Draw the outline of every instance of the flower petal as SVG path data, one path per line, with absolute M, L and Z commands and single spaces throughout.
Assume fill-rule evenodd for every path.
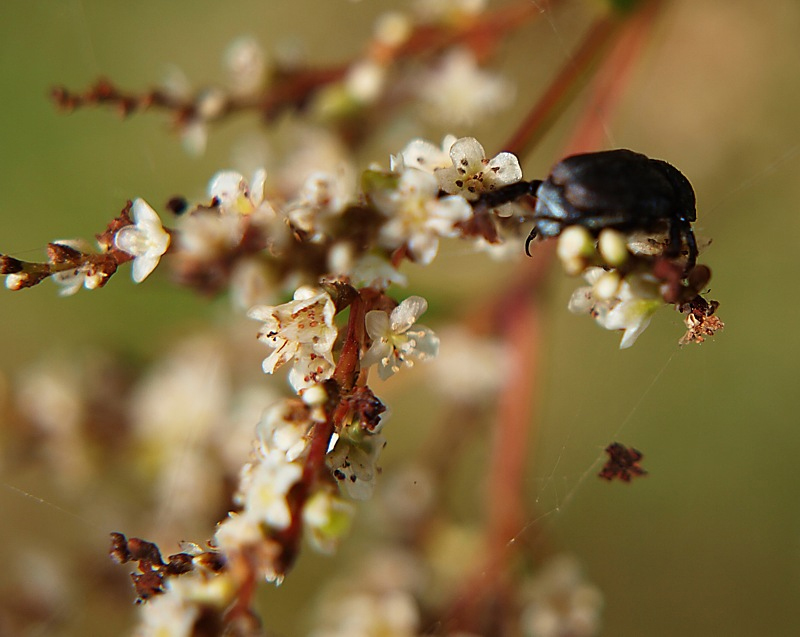
M 406 332 L 427 309 L 428 305 L 425 298 L 418 296 L 412 296 L 407 298 L 391 312 L 391 327 L 393 332 L 402 333 Z

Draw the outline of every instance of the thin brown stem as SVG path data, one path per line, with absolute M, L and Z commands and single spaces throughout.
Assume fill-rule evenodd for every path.
M 211 117 L 201 115 L 201 106 L 209 89 L 201 89 L 188 99 L 181 98 L 161 89 L 153 89 L 139 93 L 122 90 L 106 78 L 101 78 L 85 91 L 76 92 L 60 86 L 52 89 L 51 98 L 60 109 L 69 112 L 88 106 L 110 106 L 124 116 L 151 109 L 165 110 L 173 114 L 175 124 L 181 126 L 199 117 L 208 121 L 219 121 L 237 113 L 256 111 L 268 120 L 272 120 L 286 110 L 303 110 L 321 89 L 343 79 L 353 61 L 324 67 L 281 69 L 272 77 L 269 85 L 262 94 L 242 97 L 225 94 L 218 111 Z M 516 30 L 541 13 L 534 4 L 525 1 L 506 7 L 494 8 L 461 25 L 447 27 L 424 25 L 418 25 L 406 42 L 394 48 L 377 41 L 369 42 L 363 55 L 386 66 L 408 60 L 424 58 L 437 55 L 449 47 L 459 44 L 469 47 L 480 60 L 489 57 L 502 42 L 509 32 Z

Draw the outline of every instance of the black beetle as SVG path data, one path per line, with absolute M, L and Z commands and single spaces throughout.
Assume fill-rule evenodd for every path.
M 614 228 L 624 232 L 667 230 L 669 239 L 666 255 L 674 257 L 679 256 L 684 240 L 688 248 L 687 272 L 694 267 L 698 250 L 690 223 L 696 220 L 695 194 L 689 180 L 671 164 L 625 149 L 571 155 L 555 165 L 545 181 L 518 182 L 486 194 L 482 199 L 490 207 L 531 195 L 537 199 L 533 216 L 534 226 L 526 240 L 525 251 L 530 257 L 529 244 L 537 237 L 557 237 L 567 225 L 580 225 L 597 235 L 603 228 Z
M 696 220 L 695 194 L 689 180 L 671 164 L 625 149 L 569 156 L 555 165 L 547 179 L 539 185 L 535 192 L 537 200 L 533 218 L 534 226 L 526 242 L 526 253 L 532 240 L 538 236 L 557 237 L 566 225 L 580 225 L 597 234 L 604 228 L 614 228 L 622 231 L 657 230 L 666 224 L 669 235 L 668 256 L 678 256 L 684 239 L 688 248 L 687 271 L 694 266 L 697 255 L 697 245 L 690 223 Z

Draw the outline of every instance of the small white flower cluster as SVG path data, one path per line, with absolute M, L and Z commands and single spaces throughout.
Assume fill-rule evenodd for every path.
M 228 518 L 219 524 L 215 537 L 215 544 L 228 556 L 255 552 L 259 557 L 259 571 L 266 580 L 280 582 L 280 576 L 275 566 L 277 546 L 265 536 L 264 529 L 279 531 L 287 529 L 292 522 L 292 512 L 287 498 L 292 487 L 300 481 L 303 473 L 303 463 L 308 447 L 310 431 L 318 417 L 314 408 L 297 399 L 285 399 L 267 410 L 258 426 L 258 435 L 252 461 L 243 467 L 235 501 L 242 507 L 239 513 L 231 513 Z M 312 543 L 321 551 L 331 552 L 349 528 L 354 508 L 326 484 L 318 486 L 305 504 L 302 511 L 304 526 Z
M 250 181 L 236 171 L 221 171 L 213 176 L 207 189 L 211 204 L 198 205 L 178 217 L 175 230 L 165 230 L 156 212 L 142 199 L 136 199 L 131 208 L 131 221 L 111 232 L 108 243 L 117 259 L 108 270 L 96 265 L 97 256 L 90 256 L 82 245 L 60 242 L 55 246 L 65 254 L 64 263 L 76 265 L 49 275 L 63 287 L 62 294 L 72 294 L 81 287 L 100 288 L 119 263 L 133 258 L 132 278 L 141 283 L 155 268 L 168 249 L 176 280 L 210 295 L 230 286 L 236 305 L 247 308 L 275 297 L 276 287 L 318 280 L 322 276 L 347 278 L 352 284 L 382 287 L 406 281 L 390 260 L 396 250 L 423 265 L 430 264 L 437 254 L 441 238 L 476 235 L 478 246 L 485 246 L 487 238 L 496 243 L 500 233 L 484 237 L 481 230 L 467 229 L 474 216 L 473 206 L 482 195 L 521 181 L 522 173 L 517 157 L 505 152 L 489 159 L 477 139 L 447 136 L 440 147 L 421 139 L 414 139 L 390 161 L 391 173 L 369 170 L 363 175 L 364 193 L 358 193 L 356 174 L 351 164 L 335 152 L 325 154 L 335 166 L 320 166 L 316 160 L 305 166 L 303 178 L 278 189 L 274 197 L 267 198 L 267 171 L 258 168 Z M 497 206 L 489 223 L 499 227 L 500 218 L 521 212 L 516 203 Z M 326 364 L 323 359 L 322 369 L 295 370 L 308 384 L 326 378 Z M 30 285 L 28 272 L 8 274 L 6 285 L 20 287 Z M 327 146 L 324 138 L 308 134 L 314 148 Z M 276 359 L 273 369 L 286 360 Z
M 468 48 L 456 48 L 448 52 L 439 62 L 436 68 L 429 70 L 418 82 L 418 97 L 426 113 L 432 121 L 470 126 L 487 118 L 493 117 L 512 103 L 514 98 L 514 87 L 512 83 L 496 73 L 479 67 L 474 53 Z
M 486 193 L 521 180 L 522 174 L 517 157 L 510 153 L 501 153 L 489 160 L 486 156 L 483 146 L 474 138 L 457 139 L 448 135 L 440 148 L 422 139 L 414 139 L 397 155 L 392 157 L 391 170 L 399 177 L 396 183 L 389 182 L 387 187 L 376 187 L 366 193 L 377 209 L 387 217 L 387 222 L 381 227 L 379 240 L 382 245 L 391 251 L 405 245 L 414 260 L 423 265 L 431 263 L 438 251 L 440 238 L 458 236 L 458 223 L 469 220 L 473 213 L 470 203 Z M 438 197 L 441 190 L 449 196 Z
M 583 226 L 569 226 L 560 234 L 557 252 L 566 271 L 571 274 L 581 273 L 589 285 L 575 289 L 567 308 L 575 314 L 590 314 L 604 329 L 624 331 L 619 348 L 624 349 L 633 345 L 639 336 L 648 326 L 655 311 L 665 305 L 661 289 L 661 282 L 650 273 L 629 272 L 624 274 L 620 269 L 631 257 L 626 236 L 614 229 L 604 229 L 596 240 Z M 596 262 L 604 263 L 603 267 L 589 265 Z
M 274 350 L 262 363 L 265 373 L 272 373 L 284 363 L 294 362 L 289 377 L 290 385 L 306 400 L 314 402 L 314 392 L 320 382 L 331 377 L 334 367 L 332 349 L 338 333 L 332 319 L 336 308 L 327 292 L 300 287 L 293 301 L 277 306 L 258 306 L 250 310 L 250 317 L 264 322 L 258 337 Z M 373 343 L 361 358 L 361 368 L 377 365 L 380 378 L 387 379 L 402 367 L 433 358 L 438 350 L 439 340 L 429 328 L 413 325 L 428 307 L 424 298 L 412 296 L 400 303 L 390 314 L 382 310 L 369 311 L 365 317 L 365 328 Z M 359 419 L 344 424 L 332 439 L 327 462 L 345 492 L 354 499 L 367 499 L 371 495 L 378 472 L 377 462 L 385 441 L 378 428 L 365 429 Z M 298 429 L 296 425 L 270 429 L 271 445 L 291 463 L 304 451 L 306 427 Z

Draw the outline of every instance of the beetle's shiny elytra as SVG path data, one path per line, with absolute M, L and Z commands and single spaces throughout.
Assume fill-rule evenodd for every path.
M 672 165 L 626 149 L 571 155 L 555 165 L 547 179 L 531 191 L 537 199 L 533 217 L 534 225 L 526 242 L 526 251 L 529 255 L 529 245 L 537 236 L 545 238 L 559 236 L 565 226 L 580 225 L 596 234 L 605 228 L 613 228 L 623 231 L 654 231 L 666 227 L 669 235 L 668 256 L 679 256 L 684 240 L 688 248 L 687 271 L 694 266 L 697 255 L 697 245 L 690 223 L 696 220 L 695 195 L 689 180 Z

